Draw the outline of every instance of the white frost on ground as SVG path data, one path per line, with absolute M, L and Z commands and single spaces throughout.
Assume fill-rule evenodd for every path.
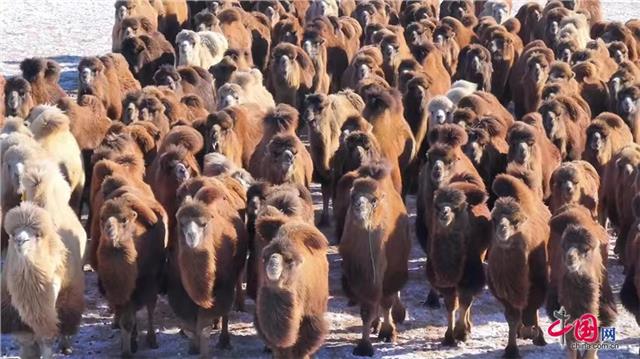
M 110 50 L 113 9 L 113 1 L 15 0 L 0 1 L 0 73 L 7 76 L 19 74 L 19 63 L 24 57 L 39 56 L 52 57 L 63 66 L 62 85 L 67 91 L 74 92 L 76 87 L 75 67 L 82 56 L 103 54 Z M 443 309 L 426 309 L 422 304 L 428 289 L 424 268 L 425 257 L 414 240 L 410 266 L 410 280 L 401 295 L 408 309 L 408 320 L 399 326 L 398 344 L 375 343 L 376 358 L 441 358 L 445 357 L 496 358 L 502 355 L 508 330 L 500 305 L 486 289 L 477 299 L 472 308 L 473 329 L 469 341 L 456 349 L 442 348 L 440 344 L 446 323 Z M 88 271 L 86 296 L 87 307 L 80 330 L 74 341 L 74 352 L 69 358 L 115 357 L 119 355 L 119 332 L 110 328 L 111 317 L 106 303 L 96 289 L 96 274 Z M 340 259 L 336 249 L 332 246 L 329 258 L 331 265 L 331 296 L 327 315 L 331 330 L 326 342 L 318 354 L 317 358 L 335 358 L 350 357 L 354 342 L 359 338 L 360 321 L 357 307 L 348 307 L 340 288 Z M 223 352 L 215 348 L 217 333 L 213 334 L 211 344 L 213 357 L 250 358 L 268 358 L 252 324 L 253 303 L 247 299 L 247 313 L 231 313 L 232 351 Z M 188 341 L 179 334 L 176 320 L 165 299 L 161 298 L 156 310 L 159 349 L 151 350 L 146 347 L 142 335 L 137 358 L 171 358 L 187 356 Z M 637 358 L 640 341 L 640 329 L 630 314 L 618 305 L 619 315 L 616 325 L 616 333 L 620 349 L 615 351 L 600 351 L 600 358 Z M 623 21 L 635 17 L 640 18 L 640 8 L 637 0 L 622 1 L 603 1 L 606 19 Z M 563 358 L 564 353 L 555 339 L 547 337 L 548 346 L 541 348 L 520 340 L 521 355 L 531 358 Z M 617 296 L 623 280 L 622 267 L 612 258 L 610 272 L 611 283 Z M 14 356 L 18 354 L 18 346 L 10 336 L 2 336 L 0 343 L 2 356 Z M 542 327 L 547 328 L 550 322 L 542 310 L 540 314 Z M 319 209 L 321 200 L 318 188 L 314 188 L 314 200 Z M 139 312 L 140 328 L 146 328 L 146 314 Z M 323 228 L 324 233 L 333 241 L 333 228 Z M 415 212 L 414 198 L 409 198 L 411 213 Z M 524 1 L 513 1 L 516 9 Z

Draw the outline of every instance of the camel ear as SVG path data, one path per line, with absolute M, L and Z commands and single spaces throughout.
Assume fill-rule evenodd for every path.
M 295 60 L 299 63 L 302 68 L 302 71 L 306 71 L 309 69 L 314 69 L 313 65 L 310 61 L 310 58 L 302 51 L 304 50 L 297 49 L 299 50 L 295 52 Z
M 326 249 L 328 245 L 328 243 L 325 237 L 319 234 L 314 233 L 312 232 L 307 235 L 304 239 L 304 243 L 307 248 L 314 250 Z
M 227 195 L 224 191 L 217 187 L 204 187 L 199 189 L 196 196 L 196 198 L 202 202 L 207 204 L 211 204 L 219 200 L 223 200 L 223 201 L 227 202 Z M 229 204 L 227 203 L 219 205 L 225 206 Z
M 614 114 L 610 114 L 612 115 L 604 116 L 600 116 L 600 119 L 606 122 L 607 125 L 612 128 L 620 128 L 625 125 L 619 116 Z
M 492 185 L 492 189 L 496 196 L 501 197 L 512 197 L 516 199 L 516 200 L 520 200 L 520 196 L 518 194 L 518 182 L 520 182 L 526 186 L 527 186 L 522 179 L 518 176 L 513 175 L 514 169 L 510 169 L 509 174 L 499 174 L 495 179 Z
M 271 241 L 275 237 L 278 232 L 280 228 L 286 221 L 287 217 L 283 215 L 276 215 L 272 216 L 265 216 L 259 217 L 256 223 L 256 231 L 261 237 L 267 241 Z
M 215 113 L 210 114 L 207 119 L 207 128 L 211 128 L 213 125 L 217 124 L 223 129 L 229 129 L 234 127 L 235 122 L 235 118 L 231 114 L 224 110 L 222 110 Z
M 578 106 L 571 100 L 567 98 L 568 99 L 563 99 L 562 102 L 567 112 L 571 118 L 571 120 L 575 122 L 577 120 L 578 116 Z
M 223 117 L 219 123 L 219 124 L 223 130 L 228 130 L 234 128 L 236 121 L 234 117 L 230 114 L 228 114 L 228 116 Z
M 139 199 L 133 195 L 129 194 L 125 194 L 125 196 L 128 200 L 133 210 L 131 216 L 130 220 L 135 222 L 138 218 L 138 215 L 140 215 L 140 220 L 148 226 L 153 226 L 158 220 L 156 213 Z
M 143 16 L 140 20 L 142 27 L 147 33 L 153 32 L 154 31 L 153 26 L 151 22 L 148 18 L 144 17 Z
M 153 149 L 159 139 L 159 133 L 154 136 L 154 134 L 150 133 L 146 130 L 140 129 L 136 129 L 131 132 L 131 136 L 134 140 L 140 149 L 145 153 L 147 153 Z
M 393 24 L 396 25 L 400 24 L 400 18 L 398 14 L 394 9 L 391 9 L 386 12 L 390 15 L 388 16 L 389 20 L 389 24 Z
M 600 177 L 595 168 L 589 162 L 583 161 L 579 161 L 578 164 L 583 170 L 587 176 L 591 177 L 591 179 L 597 183 L 599 188 L 600 181 Z
M 488 197 L 485 191 L 479 188 L 474 188 L 472 189 L 467 189 L 465 194 L 467 199 L 467 203 L 471 206 L 474 206 L 479 205 L 483 203 L 487 200 Z

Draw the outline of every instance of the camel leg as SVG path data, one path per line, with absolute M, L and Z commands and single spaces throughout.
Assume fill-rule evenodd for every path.
M 467 293 L 463 291 L 460 294 L 460 307 L 458 311 L 459 317 L 454 329 L 454 339 L 464 342 L 467 340 L 471 330 L 470 311 L 471 306 L 473 301 L 473 297 L 471 293 Z
M 232 347 L 230 343 L 230 337 L 228 325 L 228 315 L 223 315 L 221 321 L 221 332 L 218 340 L 217 347 L 220 349 L 228 350 L 232 349 Z
M 381 302 L 382 311 L 383 315 L 383 321 L 379 331 L 378 338 L 386 342 L 394 343 L 397 338 L 397 334 L 396 329 L 392 315 L 392 307 L 395 300 L 396 295 L 392 295 L 383 298 Z
M 508 343 L 505 349 L 504 356 L 506 358 L 520 358 L 519 350 L 517 344 L 517 337 L 519 328 L 521 324 L 522 314 L 520 310 L 506 304 L 505 307 L 505 317 L 508 323 L 509 327 Z
M 458 307 L 458 299 L 454 289 L 441 290 L 442 295 L 443 294 L 445 306 L 447 314 L 448 325 L 446 330 L 445 335 L 441 343 L 445 346 L 456 346 L 456 341 L 453 334 L 454 330 L 455 315 Z
M 147 304 L 147 320 L 148 318 L 147 327 L 147 333 L 146 340 L 149 347 L 155 349 L 159 347 L 157 342 L 156 335 L 153 323 L 153 320 L 156 303 L 156 297 L 151 302 Z
M 353 355 L 358 356 L 373 356 L 374 350 L 370 340 L 370 329 L 375 318 L 378 315 L 377 304 L 368 302 L 364 303 L 361 303 L 361 307 L 360 311 L 363 324 L 362 329 L 361 338 L 356 346 L 353 351 Z

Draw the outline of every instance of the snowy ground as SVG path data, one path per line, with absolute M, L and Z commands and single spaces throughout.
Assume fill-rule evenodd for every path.
M 24 57 L 39 56 L 51 57 L 63 66 L 62 85 L 68 92 L 74 92 L 76 87 L 76 67 L 80 57 L 107 53 L 110 49 L 110 37 L 113 20 L 113 1 L 4 0 L 0 2 L 0 73 L 8 77 L 19 73 L 19 63 Z M 416 243 L 412 251 L 409 283 L 401 293 L 408 310 L 408 320 L 399 326 L 398 342 L 394 344 L 375 343 L 376 357 L 428 358 L 461 357 L 494 358 L 502 355 L 508 330 L 501 307 L 487 290 L 477 299 L 472 308 L 473 328 L 469 341 L 454 350 L 440 346 L 446 323 L 444 311 L 427 309 L 421 303 L 426 296 L 428 286 L 424 272 L 424 256 Z M 73 358 L 113 357 L 119 355 L 119 333 L 110 328 L 111 317 L 106 304 L 97 291 L 95 273 L 87 272 L 87 308 L 80 332 L 76 337 Z M 359 338 L 360 322 L 357 307 L 348 307 L 339 285 L 340 261 L 336 248 L 332 246 L 329 257 L 331 268 L 331 295 L 327 317 L 331 326 L 331 332 L 325 344 L 318 354 L 318 358 L 335 358 L 350 357 L 354 342 Z M 218 333 L 212 336 L 211 344 L 213 357 L 267 358 L 260 340 L 256 337 L 252 322 L 253 303 L 247 299 L 247 313 L 235 313 L 231 314 L 232 351 L 224 352 L 214 348 Z M 179 335 L 176 320 L 166 301 L 162 297 L 156 311 L 156 324 L 160 349 L 153 350 L 146 348 L 141 337 L 141 348 L 136 356 L 144 358 L 169 358 L 187 356 L 187 340 Z M 640 343 L 640 330 L 632 316 L 619 306 L 620 315 L 615 327 L 620 350 L 599 352 L 602 358 L 637 357 Z M 636 0 L 622 1 L 603 1 L 606 18 L 621 21 L 640 16 L 640 3 Z M 556 358 L 564 355 L 555 339 L 547 337 L 548 346 L 541 348 L 519 340 L 521 354 L 533 358 Z M 610 273 L 611 282 L 617 295 L 623 280 L 622 269 L 613 258 Z M 19 352 L 16 344 L 10 337 L 2 336 L 0 343 L 2 356 L 15 356 Z M 549 323 L 545 313 L 541 312 L 542 327 L 546 329 Z M 321 228 L 332 241 L 334 228 Z M 321 201 L 316 187 L 313 195 L 316 203 Z M 145 315 L 140 312 L 141 328 L 145 326 Z M 416 208 L 411 197 L 410 209 L 413 214 Z M 523 1 L 513 1 L 516 9 Z

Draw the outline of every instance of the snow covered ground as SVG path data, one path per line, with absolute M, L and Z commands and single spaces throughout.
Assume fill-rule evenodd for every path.
M 63 66 L 62 85 L 67 91 L 74 92 L 76 87 L 76 67 L 81 57 L 106 53 L 110 50 L 110 37 L 113 20 L 113 2 L 105 0 L 92 1 L 80 0 L 6 0 L 0 2 L 0 73 L 8 77 L 19 73 L 19 62 L 26 57 L 38 56 L 51 57 Z M 411 258 L 409 283 L 401 293 L 408 310 L 408 317 L 405 323 L 398 326 L 399 335 L 397 344 L 375 343 L 376 358 L 442 358 L 447 357 L 488 358 L 501 357 L 508 330 L 500 305 L 487 290 L 476 300 L 472 308 L 473 329 L 469 341 L 457 348 L 443 348 L 440 344 L 446 325 L 444 309 L 427 309 L 422 304 L 428 289 L 424 268 L 425 258 L 415 242 Z M 87 307 L 80 332 L 75 338 L 74 358 L 114 357 L 119 355 L 119 332 L 110 328 L 111 317 L 106 303 L 97 291 L 95 273 L 87 272 Z M 327 315 L 331 330 L 326 342 L 318 354 L 318 358 L 335 358 L 350 357 L 354 343 L 358 338 L 361 323 L 357 307 L 349 307 L 340 289 L 340 258 L 335 247 L 331 247 L 329 258 L 331 265 L 331 296 Z M 263 343 L 256 337 L 252 322 L 253 303 L 247 299 L 247 313 L 234 312 L 231 316 L 231 329 L 233 350 L 224 352 L 215 348 L 217 333 L 212 336 L 211 344 L 213 357 L 269 358 L 263 351 Z M 141 347 L 136 356 L 142 358 L 171 358 L 187 356 L 188 341 L 179 334 L 176 319 L 163 297 L 156 310 L 159 349 L 147 349 L 141 336 Z M 620 306 L 616 329 L 619 350 L 599 352 L 601 358 L 637 357 L 640 343 L 640 329 L 631 315 Z M 603 1 L 606 19 L 622 21 L 640 16 L 640 2 L 636 0 L 621 1 Z M 556 358 L 564 356 L 562 350 L 554 338 L 547 337 L 547 347 L 536 347 L 525 341 L 519 341 L 521 354 L 530 358 Z M 617 295 L 623 280 L 622 269 L 613 258 L 610 273 L 611 282 Z M 2 356 L 15 356 L 18 352 L 17 344 L 9 336 L 2 336 L 0 343 Z M 549 323 L 546 313 L 540 311 L 541 325 L 546 329 Z M 322 228 L 327 237 L 333 240 L 333 228 Z M 317 204 L 321 203 L 318 188 L 314 188 L 314 199 Z M 141 328 L 145 327 L 146 317 L 142 311 L 139 315 Z M 410 203 L 411 214 L 416 212 L 412 197 Z M 516 9 L 524 1 L 513 1 Z

